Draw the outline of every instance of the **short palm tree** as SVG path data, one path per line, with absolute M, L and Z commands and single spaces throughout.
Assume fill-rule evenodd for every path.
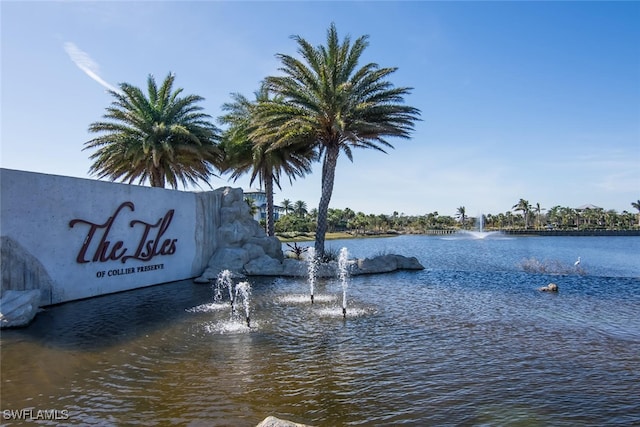
M 334 184 L 335 171 L 339 155 L 342 151 L 351 161 L 353 148 L 367 148 L 382 151 L 393 146 L 384 138 L 391 137 L 409 138 L 415 122 L 419 116 L 419 110 L 403 104 L 403 97 L 411 92 L 409 87 L 395 87 L 386 79 L 397 68 L 380 68 L 376 63 L 368 63 L 359 67 L 360 58 L 368 43 L 368 36 L 359 37 L 353 44 L 348 36 L 340 43 L 336 27 L 332 24 L 327 32 L 326 46 L 315 47 L 299 36 L 293 37 L 298 46 L 299 59 L 283 54 L 277 55 L 282 64 L 282 76 L 267 77 L 266 81 L 271 89 L 282 97 L 282 102 L 265 103 L 259 114 L 262 125 L 255 135 L 272 143 L 272 149 L 300 143 L 313 147 L 323 156 L 321 187 L 315 245 L 315 252 L 320 258 L 324 253 L 324 243 L 328 226 L 327 217 Z
M 282 174 L 288 176 L 291 183 L 293 178 L 302 176 L 311 171 L 311 162 L 316 159 L 312 147 L 297 145 L 292 145 L 270 149 L 270 145 L 266 143 L 260 144 L 255 143 L 250 134 L 258 125 L 255 121 L 255 110 L 260 103 L 269 101 L 269 94 L 266 86 L 262 85 L 259 91 L 255 93 L 256 101 L 250 101 L 241 94 L 232 94 L 233 102 L 225 103 L 222 108 L 227 113 L 219 118 L 220 122 L 229 126 L 224 132 L 221 145 L 223 153 L 221 168 L 223 172 L 229 172 L 234 180 L 251 171 L 250 184 L 258 179 L 261 186 L 264 185 L 267 200 L 266 213 L 266 231 L 269 236 L 275 236 L 273 191 L 274 184 L 280 189 L 280 178 Z
M 202 112 L 202 108 L 196 104 L 204 99 L 196 95 L 181 96 L 182 88 L 173 90 L 174 74 L 169 74 L 159 88 L 152 75 L 148 77 L 146 95 L 141 89 L 126 83 L 119 84 L 120 91 L 108 91 L 115 99 L 104 116 L 105 120 L 92 123 L 89 128 L 90 132 L 103 134 L 85 143 L 85 149 L 97 149 L 90 157 L 94 162 L 89 171 L 101 178 L 131 183 L 137 181 L 141 184 L 148 181 L 152 187 L 164 187 L 168 184 L 175 189 L 179 183 L 185 186 L 203 181 L 208 184 L 208 178 L 214 174 L 214 168 L 218 165 L 220 154 L 217 144 L 219 137 L 219 130 L 208 120 L 210 116 Z

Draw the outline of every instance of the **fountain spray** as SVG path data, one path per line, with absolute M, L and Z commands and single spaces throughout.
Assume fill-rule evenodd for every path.
M 222 300 L 222 289 L 226 287 L 228 289 L 230 297 L 232 308 L 233 306 L 233 290 L 232 274 L 230 270 L 223 270 L 218 274 L 216 282 L 216 287 L 214 293 L 214 302 L 218 302 Z
M 250 298 L 251 288 L 249 282 L 244 281 L 237 284 L 235 291 L 236 297 L 241 296 L 243 304 L 245 311 L 245 315 L 247 327 L 250 328 Z
M 310 289 L 310 293 L 311 303 L 312 305 L 314 302 L 314 286 L 315 284 L 318 265 L 318 260 L 315 254 L 315 248 L 311 247 L 307 250 L 308 273 L 308 281 Z
M 338 268 L 339 278 L 342 284 L 343 294 L 343 301 L 342 306 L 343 318 L 347 319 L 346 318 L 346 314 L 347 302 L 346 292 L 348 284 L 347 282 L 348 276 L 348 252 L 346 247 L 343 247 L 340 251 L 338 261 Z

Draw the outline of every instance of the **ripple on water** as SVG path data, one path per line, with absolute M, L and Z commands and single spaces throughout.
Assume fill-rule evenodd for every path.
M 259 323 L 251 323 L 251 326 L 247 326 L 246 322 L 239 321 L 235 320 L 230 320 L 226 321 L 208 322 L 203 324 L 203 328 L 207 333 L 212 334 L 243 334 L 248 333 L 259 328 Z
M 310 294 L 289 294 L 278 297 L 277 300 L 279 303 L 288 304 L 292 303 L 297 304 L 309 304 L 311 299 Z M 321 303 L 332 302 L 337 300 L 337 296 L 329 294 L 314 294 L 314 303 Z
M 213 312 L 225 310 L 229 311 L 230 305 L 227 301 L 224 303 L 208 303 L 189 308 L 184 311 L 194 313 Z
M 640 425 L 639 389 L 640 321 L 637 315 L 640 298 L 640 281 L 636 278 L 531 274 L 511 267 L 524 257 L 561 259 L 561 253 L 547 254 L 565 240 L 514 239 L 509 241 L 455 242 L 408 236 L 399 238 L 435 268 L 429 270 L 350 278 L 346 321 L 342 316 L 342 290 L 336 279 L 318 280 L 314 305 L 309 303 L 307 280 L 252 278 L 251 329 L 242 318 L 232 318 L 229 303 L 213 304 L 210 288 L 183 282 L 50 308 L 27 329 L 2 331 L 2 408 L 68 408 L 75 423 L 85 425 L 216 425 L 255 426 L 267 413 L 313 425 Z M 536 291 L 551 280 L 560 285 L 560 292 L 553 295 Z M 566 252 L 573 256 L 574 241 L 582 245 L 595 240 L 566 240 Z M 370 239 L 364 243 L 380 245 L 380 239 Z

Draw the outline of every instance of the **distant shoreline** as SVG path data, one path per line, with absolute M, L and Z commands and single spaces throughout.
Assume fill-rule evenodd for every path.
M 640 229 L 630 230 L 606 230 L 598 229 L 576 230 L 529 230 L 520 229 L 516 230 L 486 230 L 489 231 L 498 231 L 506 235 L 529 236 L 600 236 L 604 237 L 627 236 L 640 236 Z M 454 234 L 462 230 L 428 230 L 421 233 L 408 233 L 402 232 L 357 234 L 344 232 L 327 233 L 325 239 L 328 240 L 345 239 L 394 237 L 407 234 L 416 235 L 439 235 Z M 315 241 L 315 233 L 306 232 L 308 233 L 291 233 L 277 234 L 276 236 L 282 243 L 295 242 Z
M 503 231 L 505 234 L 514 235 L 550 236 L 625 236 L 640 236 L 640 230 L 616 230 L 589 229 L 585 230 L 507 230 Z

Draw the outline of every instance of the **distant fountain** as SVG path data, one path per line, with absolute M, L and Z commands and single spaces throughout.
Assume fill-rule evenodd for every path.
M 315 254 L 315 248 L 311 247 L 307 251 L 308 275 L 308 281 L 310 289 L 310 293 L 311 303 L 312 305 L 314 302 L 314 289 L 316 278 L 317 271 L 318 267 L 318 260 Z
M 346 318 L 347 300 L 346 294 L 348 283 L 348 252 L 346 247 L 343 247 L 340 251 L 338 261 L 338 274 L 342 285 L 343 295 L 342 310 L 343 314 L 343 318 Z
M 490 231 L 488 232 L 484 231 L 484 215 L 480 214 L 477 221 L 477 230 L 460 230 L 455 234 L 459 237 L 473 239 L 483 239 L 487 238 L 491 236 L 499 235 L 502 233 L 499 231 Z

